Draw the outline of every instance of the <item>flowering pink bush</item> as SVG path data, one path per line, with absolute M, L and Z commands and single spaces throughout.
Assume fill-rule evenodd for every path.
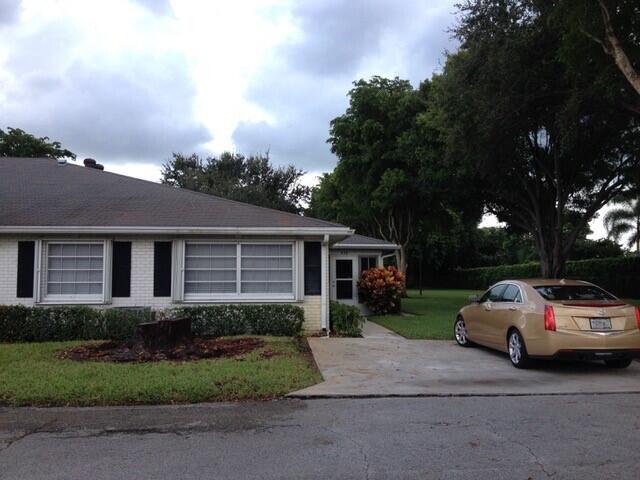
M 377 314 L 396 313 L 400 311 L 400 306 L 401 298 L 405 290 L 405 276 L 394 267 L 377 267 L 364 271 L 358 283 L 358 287 L 361 300 L 370 310 Z

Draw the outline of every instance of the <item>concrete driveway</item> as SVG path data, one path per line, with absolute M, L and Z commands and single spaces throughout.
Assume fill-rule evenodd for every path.
M 324 382 L 289 395 L 299 398 L 401 396 L 527 395 L 550 394 L 640 392 L 640 363 L 634 362 L 629 368 L 621 370 L 607 369 L 602 362 L 582 363 L 541 362 L 535 368 L 528 370 L 515 369 L 505 354 L 482 348 L 461 348 L 451 341 L 407 340 L 371 322 L 366 322 L 363 338 L 310 338 L 309 342 L 315 359 L 323 375 Z

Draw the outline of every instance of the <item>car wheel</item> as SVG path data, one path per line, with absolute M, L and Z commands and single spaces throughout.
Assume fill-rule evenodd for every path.
M 620 358 L 616 359 L 605 360 L 606 367 L 620 369 L 626 368 L 631 365 L 632 359 L 630 358 Z
M 460 315 L 456 320 L 454 324 L 454 336 L 456 341 L 460 346 L 464 347 L 468 347 L 472 345 L 472 343 L 469 339 L 465 323 L 463 318 Z
M 512 364 L 517 368 L 528 368 L 531 364 L 531 360 L 527 353 L 525 343 L 521 335 L 518 330 L 513 329 L 509 333 L 507 343 L 509 356 Z

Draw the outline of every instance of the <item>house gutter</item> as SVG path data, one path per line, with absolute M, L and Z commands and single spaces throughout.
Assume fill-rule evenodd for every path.
M 169 226 L 165 227 L 148 227 L 98 226 L 0 226 L 0 233 L 23 234 L 28 233 L 39 234 L 140 234 L 161 235 L 165 234 L 180 235 L 196 235 L 215 234 L 238 235 L 294 235 L 298 236 L 305 235 L 325 235 L 349 237 L 355 231 L 347 227 L 342 228 L 326 227 L 200 227 L 196 226 L 188 227 Z

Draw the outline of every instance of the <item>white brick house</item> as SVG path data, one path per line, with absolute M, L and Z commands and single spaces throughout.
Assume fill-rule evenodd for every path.
M 83 304 L 99 307 L 149 307 L 160 310 L 183 304 L 243 303 L 293 303 L 305 310 L 305 331 L 315 333 L 329 329 L 329 298 L 357 304 L 356 280 L 363 266 L 381 265 L 382 254 L 396 249 L 391 243 L 352 234 L 353 230 L 338 224 L 264 208 L 105 172 L 88 162 L 86 167 L 60 163 L 49 159 L 0 158 L 0 304 L 48 305 Z

